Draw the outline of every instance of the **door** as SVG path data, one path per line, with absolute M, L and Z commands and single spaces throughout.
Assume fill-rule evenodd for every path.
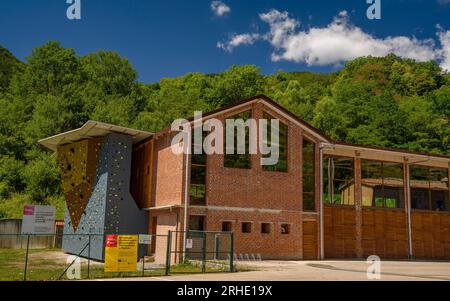
M 317 222 L 315 221 L 304 221 L 303 224 L 303 259 L 306 260 L 317 260 L 318 258 L 318 235 Z

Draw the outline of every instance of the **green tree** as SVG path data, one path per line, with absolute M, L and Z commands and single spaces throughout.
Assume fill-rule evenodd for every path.
M 59 185 L 60 181 L 57 164 L 55 159 L 48 155 L 42 155 L 42 156 L 31 161 L 27 164 L 23 171 L 23 176 L 26 183 L 26 193 L 29 194 L 33 202 L 41 203 L 44 202 L 47 197 L 60 193 Z

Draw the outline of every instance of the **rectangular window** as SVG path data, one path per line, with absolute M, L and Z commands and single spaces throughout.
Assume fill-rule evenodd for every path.
M 223 223 L 222 221 L 222 232 L 231 232 L 232 230 L 232 222 L 228 221 L 224 221 Z
M 194 142 L 194 133 L 192 133 L 192 150 L 191 155 L 190 188 L 190 204 L 193 205 L 203 206 L 206 205 L 206 183 L 207 161 L 207 155 L 203 151 L 203 145 L 196 145 Z M 196 154 L 196 149 L 201 150 L 201 154 Z M 203 138 L 207 135 L 203 132 Z
M 268 171 L 287 172 L 288 170 L 288 126 L 280 121 L 279 122 L 279 142 L 278 147 L 279 151 L 278 156 L 278 163 L 274 165 L 264 165 L 262 170 Z M 264 145 L 271 147 L 272 146 L 271 135 L 272 133 L 271 120 L 276 119 L 267 113 L 263 113 L 263 118 L 267 120 L 267 134 L 266 136 L 267 140 L 263 141 Z M 263 155 L 264 158 L 269 157 L 273 154 L 266 154 L 268 155 Z
M 403 165 L 399 163 L 383 162 L 367 160 L 361 160 L 362 171 L 361 175 L 362 179 L 362 205 L 367 207 L 390 208 L 404 208 L 404 192 L 403 169 Z
M 270 232 L 271 224 L 269 223 L 262 223 L 261 226 L 261 233 L 265 234 L 269 234 Z
M 438 168 L 414 165 L 410 165 L 411 203 L 412 209 L 417 209 L 439 211 L 450 211 L 449 195 L 448 193 L 449 187 L 448 170 L 443 168 Z
M 242 233 L 251 233 L 251 223 L 249 222 L 243 222 L 242 225 Z
M 189 216 L 189 230 L 196 231 L 204 231 L 205 227 L 204 223 L 205 219 L 205 217 L 203 216 Z
M 302 159 L 303 173 L 303 179 L 302 183 L 303 189 L 303 211 L 315 211 L 315 174 L 314 170 L 315 164 L 315 144 L 309 141 L 310 140 L 303 139 L 303 155 Z
M 226 153 L 224 155 L 224 166 L 230 168 L 236 168 L 251 169 L 251 156 L 249 151 L 250 137 L 250 131 L 249 127 L 245 127 L 245 154 L 238 154 L 238 132 L 237 127 L 234 127 L 234 148 L 228 148 L 226 138 L 226 131 L 228 130 L 225 125 L 224 137 L 225 149 Z M 226 119 L 242 119 L 244 122 L 251 118 L 252 113 L 251 109 L 233 116 Z
M 324 156 L 323 162 L 324 194 L 324 203 L 330 206 L 349 205 L 353 206 L 355 203 L 354 195 L 355 195 L 354 166 L 354 162 L 353 158 Z
M 287 234 L 291 233 L 290 232 L 290 225 L 288 224 L 281 224 L 281 233 L 282 235 Z

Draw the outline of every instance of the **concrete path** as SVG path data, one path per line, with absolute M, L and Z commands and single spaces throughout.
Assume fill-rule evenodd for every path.
M 178 275 L 160 277 L 109 279 L 117 281 L 206 281 L 314 281 L 346 281 L 350 280 L 359 281 L 367 281 L 367 269 L 370 265 L 364 261 L 344 261 L 265 261 L 240 264 L 238 265 L 254 270 L 247 272 L 210 274 Z M 433 262 L 381 261 L 381 280 L 396 281 L 394 280 L 415 281 L 425 281 L 450 280 L 450 262 Z

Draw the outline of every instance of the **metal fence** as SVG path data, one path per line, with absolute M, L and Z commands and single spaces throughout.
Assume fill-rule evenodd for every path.
M 40 235 L 12 234 L 0 234 L 0 281 L 40 280 L 68 280 L 112 278 L 123 277 L 139 277 L 160 276 L 178 273 L 234 272 L 233 251 L 233 233 L 189 231 L 185 234 L 179 231 L 169 231 L 167 235 L 150 235 L 150 240 L 138 245 L 138 253 L 135 272 L 105 272 L 104 260 L 105 256 L 106 234 L 62 234 Z M 183 248 L 183 240 L 186 236 L 186 248 Z
M 202 273 L 219 271 L 224 272 L 235 272 L 234 255 L 234 237 L 232 232 L 191 231 L 186 232 L 180 231 L 169 231 L 167 240 L 172 242 L 167 247 L 167 254 L 166 265 L 167 269 L 166 273 L 182 273 L 186 271 L 182 266 L 187 266 L 191 268 L 192 272 Z M 177 247 L 186 237 L 186 243 L 184 248 Z

